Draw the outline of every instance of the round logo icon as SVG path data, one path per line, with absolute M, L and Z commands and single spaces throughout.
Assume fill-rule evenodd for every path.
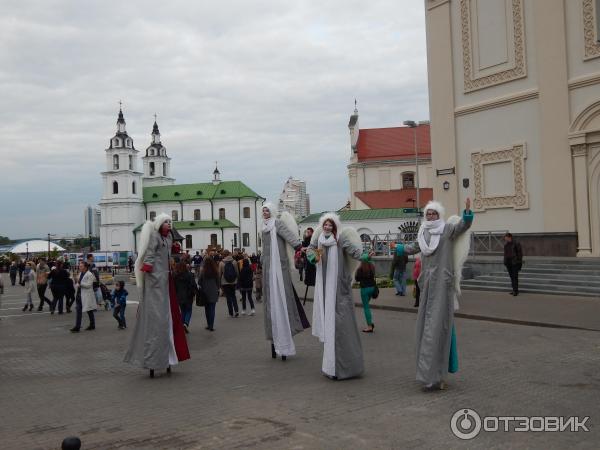
M 481 430 L 482 424 L 481 418 L 475 410 L 466 408 L 468 409 L 461 409 L 455 412 L 451 419 L 451 430 L 455 436 L 463 440 L 469 440 L 475 438 Z

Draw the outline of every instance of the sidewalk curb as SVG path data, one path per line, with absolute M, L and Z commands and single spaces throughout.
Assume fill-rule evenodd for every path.
M 600 329 L 588 328 L 568 325 L 564 325 L 551 323 L 512 319 L 484 316 L 457 312 L 453 315 L 459 318 L 473 320 L 485 321 L 510 324 L 514 325 L 540 327 L 545 328 L 564 329 L 595 332 L 600 332 Z M 415 308 L 411 308 L 396 306 L 370 304 L 371 309 L 383 310 L 416 314 L 419 311 Z M 362 302 L 354 302 L 355 307 L 359 307 L 362 308 Z M 313 302 L 313 298 L 307 298 L 306 301 Z

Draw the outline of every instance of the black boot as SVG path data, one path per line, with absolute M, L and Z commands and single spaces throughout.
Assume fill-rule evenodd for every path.
M 171 374 L 171 368 L 169 365 L 167 369 L 166 368 L 166 373 L 169 374 Z
M 272 342 L 271 346 L 272 358 L 275 359 L 277 358 L 277 354 L 276 354 L 274 345 Z
M 23 307 L 22 311 L 25 312 L 27 310 L 28 306 L 27 304 Z
M 154 370 L 152 369 L 150 369 L 150 378 L 154 378 Z
M 281 356 L 282 361 L 286 361 L 287 357 L 284 355 Z

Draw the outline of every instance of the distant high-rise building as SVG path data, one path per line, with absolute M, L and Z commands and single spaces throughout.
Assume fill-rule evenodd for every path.
M 84 222 L 85 226 L 84 235 L 89 236 L 100 237 L 100 232 L 101 212 L 99 208 L 95 208 L 91 206 L 87 206 L 84 211 Z
M 310 213 L 310 203 L 309 196 L 306 192 L 306 182 L 292 177 L 289 177 L 285 184 L 279 200 L 279 211 L 287 211 L 293 216 L 297 218 L 302 218 L 308 216 Z

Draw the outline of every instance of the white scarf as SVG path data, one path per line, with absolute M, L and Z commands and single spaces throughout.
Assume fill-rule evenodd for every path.
M 324 373 L 331 376 L 335 376 L 335 315 L 338 274 L 338 252 L 337 241 L 331 233 L 327 238 L 323 232 L 318 239 L 318 247 L 324 255 L 326 251 L 327 269 L 325 276 L 325 293 L 323 287 L 323 254 L 317 266 L 317 271 L 315 285 L 313 309 L 313 319 L 312 334 L 317 337 L 324 343 L 324 352 L 323 356 L 322 369 Z
M 264 221 L 263 231 L 270 233 L 270 241 L 271 245 L 270 252 L 269 290 L 270 312 L 272 328 L 272 334 L 275 350 L 278 355 L 291 356 L 295 355 L 295 346 L 292 337 L 288 314 L 283 275 L 278 245 L 277 231 L 275 225 L 275 218 L 271 218 Z
M 439 219 L 432 221 L 426 221 L 422 223 L 420 228 L 418 232 L 418 236 L 417 238 L 420 250 L 425 256 L 431 255 L 437 248 L 439 244 L 440 238 L 444 231 L 445 223 L 443 219 Z M 424 234 L 425 229 L 426 231 L 427 229 L 430 235 L 430 240 L 429 245 L 426 241 Z

